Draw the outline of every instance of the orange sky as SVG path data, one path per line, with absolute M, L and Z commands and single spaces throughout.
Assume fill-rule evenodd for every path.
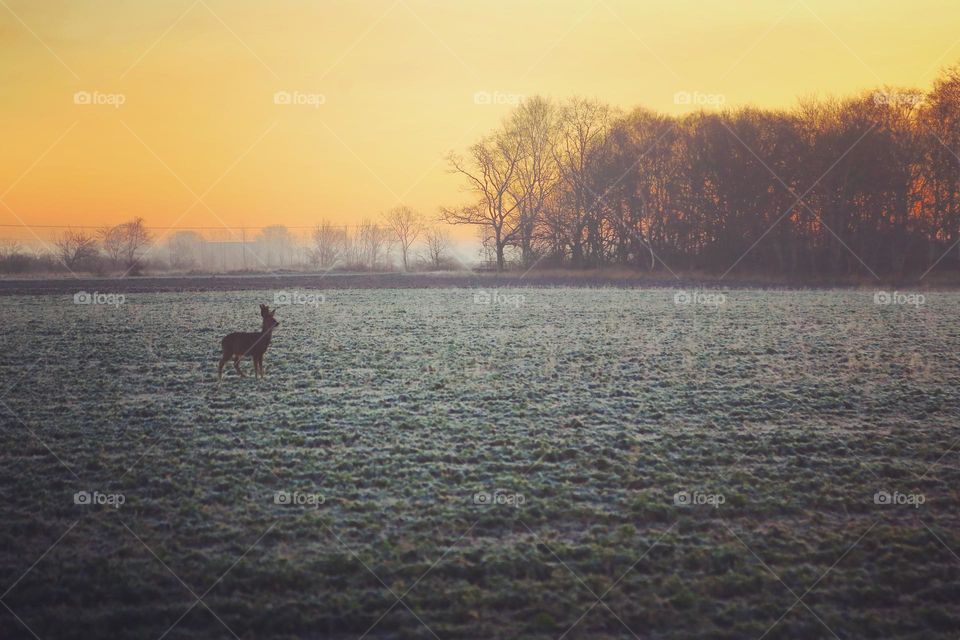
M 696 107 L 673 104 L 676 91 L 722 94 L 728 105 L 790 106 L 800 94 L 848 93 L 884 84 L 927 87 L 941 67 L 960 58 L 960 4 L 953 1 L 725 0 L 631 0 L 469 0 L 0 0 L 0 103 L 4 150 L 0 158 L 0 223 L 38 225 L 115 223 L 137 214 L 156 226 L 311 225 L 324 216 L 342 224 L 373 216 L 401 201 L 432 215 L 440 205 L 459 202 L 458 181 L 444 170 L 443 155 L 465 146 L 499 121 L 513 95 L 591 96 L 625 107 L 641 105 L 676 114 Z M 275 104 L 276 91 L 295 92 L 300 100 L 323 104 Z M 74 104 L 77 91 L 86 91 L 107 104 Z M 476 104 L 477 92 L 495 96 L 491 104 Z M 0 229 L 0 236 L 24 236 L 15 230 Z

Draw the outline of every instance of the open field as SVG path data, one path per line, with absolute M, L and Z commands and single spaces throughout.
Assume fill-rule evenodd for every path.
M 528 288 L 477 291 L 469 288 L 353 289 L 125 294 L 101 304 L 74 304 L 72 294 L 2 296 L 0 568 L 0 638 L 149 638 L 955 638 L 960 622 L 960 324 L 960 293 L 938 292 L 876 304 L 872 291 L 730 291 L 696 295 L 665 289 Z M 214 372 L 222 335 L 258 327 L 257 304 L 282 300 L 264 381 L 229 374 L 217 390 Z

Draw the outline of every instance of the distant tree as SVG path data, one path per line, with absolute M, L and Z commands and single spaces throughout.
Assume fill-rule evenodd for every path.
M 578 267 L 587 265 L 587 254 L 593 252 L 596 261 L 601 259 L 600 252 L 601 221 L 598 212 L 599 198 L 602 194 L 592 182 L 596 162 L 612 126 L 615 114 L 608 105 L 596 101 L 574 98 L 562 106 L 558 115 L 561 129 L 555 149 L 555 157 L 560 178 L 567 193 L 566 203 L 568 232 L 572 264 Z
M 377 225 L 369 219 L 363 219 L 357 229 L 357 240 L 363 264 L 373 270 L 380 268 L 383 257 L 389 250 L 390 242 L 393 235 L 391 230 Z
M 203 241 L 202 236 L 194 231 L 185 230 L 176 232 L 169 237 L 167 241 L 170 265 L 172 268 L 187 269 L 196 267 L 200 263 Z
M 518 233 L 515 243 L 519 247 L 521 260 L 524 266 L 530 266 L 535 260 L 536 228 L 541 224 L 548 197 L 558 184 L 558 170 L 555 153 L 556 142 L 559 131 L 558 110 L 550 100 L 536 96 L 522 102 L 513 113 L 506 125 L 505 135 L 514 137 L 521 150 L 516 172 L 510 186 L 511 197 L 518 203 Z
M 139 261 L 144 251 L 152 241 L 152 235 L 146 227 L 144 218 L 138 217 L 127 222 L 111 227 L 106 227 L 97 232 L 104 251 L 113 264 L 121 266 L 129 273 L 139 267 Z
M 90 261 L 98 255 L 96 238 L 81 230 L 66 229 L 55 241 L 56 254 L 58 259 L 68 270 L 72 271 L 81 268 L 84 262 Z
M 424 231 L 425 227 L 422 215 L 407 206 L 397 206 L 384 214 L 384 219 L 393 232 L 400 247 L 403 268 L 405 272 L 409 270 L 409 250 Z
M 123 254 L 123 231 L 121 225 L 103 227 L 96 232 L 99 239 L 102 250 L 113 266 L 119 266 L 121 262 L 121 257 Z
M 638 109 L 614 121 L 597 150 L 585 175 L 586 188 L 593 196 L 589 209 L 601 224 L 590 222 L 587 227 L 599 226 L 607 231 L 609 239 L 594 260 L 615 262 L 654 269 L 658 252 L 653 246 L 663 244 L 665 216 L 681 183 L 675 169 L 677 135 L 674 124 L 669 118 L 644 109 Z
M 960 163 L 956 158 L 960 145 L 960 63 L 947 69 L 940 75 L 927 95 L 921 111 L 920 122 L 924 131 L 928 134 L 925 141 L 926 175 L 925 205 L 933 225 L 930 231 L 936 238 L 937 242 L 930 245 L 926 261 L 931 264 L 942 255 L 944 247 L 955 247 L 960 240 Z
M 16 255 L 21 255 L 23 252 L 23 247 L 19 241 L 11 239 L 0 239 L 0 259 L 6 259 Z
M 311 235 L 313 245 L 311 249 L 311 259 L 314 263 L 322 268 L 331 268 L 346 257 L 347 241 L 347 235 L 345 227 L 337 227 L 326 221 L 322 221 L 313 231 Z
M 350 233 L 345 227 L 343 239 L 343 254 L 342 263 L 350 268 L 366 268 L 363 248 L 359 240 L 359 229 L 355 229 L 354 233 Z
M 444 267 L 447 259 L 446 254 L 449 247 L 449 232 L 445 229 L 435 226 L 427 229 L 425 235 L 428 259 L 431 267 L 438 270 Z
M 9 273 L 21 273 L 27 271 L 38 262 L 37 258 L 26 254 L 20 242 L 12 239 L 2 239 L 0 242 L 0 272 Z
M 448 156 L 450 171 L 466 178 L 467 190 L 474 198 L 474 202 L 458 207 L 441 209 L 441 216 L 444 221 L 453 224 L 475 225 L 488 228 L 493 242 L 498 270 L 504 270 L 506 247 L 510 245 L 521 231 L 520 202 L 509 191 L 514 182 L 523 151 L 523 145 L 518 136 L 509 135 L 501 129 L 470 147 L 467 158 L 462 158 L 454 154 Z

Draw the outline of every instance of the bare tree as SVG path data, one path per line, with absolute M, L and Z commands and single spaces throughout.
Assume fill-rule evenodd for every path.
M 347 246 L 347 236 L 345 227 L 336 227 L 328 221 L 322 221 L 312 232 L 313 245 L 311 255 L 313 262 L 322 268 L 331 268 L 345 257 Z
M 342 262 L 350 268 L 365 267 L 363 251 L 363 248 L 359 239 L 359 228 L 352 234 L 345 228 L 343 239 L 343 255 Z
M 519 205 L 519 214 L 518 218 L 519 236 L 517 240 L 524 266 L 530 266 L 535 260 L 535 232 L 543 217 L 547 199 L 558 183 L 558 171 L 555 152 L 555 146 L 558 133 L 558 123 L 557 110 L 552 102 L 538 95 L 523 102 L 514 112 L 508 123 L 506 135 L 515 136 L 517 145 L 522 149 L 514 178 L 510 188 L 512 196 Z
M 409 271 L 409 262 L 408 258 L 410 248 L 424 231 L 425 227 L 423 216 L 409 207 L 401 205 L 392 209 L 384 214 L 384 218 L 394 233 L 400 246 L 403 267 L 404 271 Z
M 0 272 L 5 273 L 23 273 L 41 265 L 43 258 L 42 254 L 33 255 L 29 255 L 19 241 L 12 239 L 0 239 Z
M 599 249 L 600 222 L 596 213 L 598 195 L 591 185 L 592 170 L 612 124 L 614 114 L 609 106 L 599 102 L 576 98 L 563 105 L 560 111 L 561 132 L 556 147 L 556 161 L 560 176 L 568 195 L 569 233 L 572 259 L 574 266 L 583 266 L 586 251 Z
M 0 239 L 0 260 L 4 260 L 14 256 L 21 255 L 23 252 L 23 247 L 19 241 L 12 239 Z
M 448 223 L 475 225 L 489 228 L 493 241 L 498 271 L 505 268 L 505 249 L 520 232 L 519 201 L 511 194 L 510 189 L 517 173 L 517 167 L 523 153 L 523 148 L 517 136 L 506 135 L 502 130 L 474 144 L 470 149 L 466 160 L 452 153 L 448 158 L 451 172 L 464 176 L 467 180 L 467 190 L 477 199 L 471 204 L 455 208 L 441 208 L 441 218 Z
M 377 225 L 368 219 L 363 219 L 357 229 L 357 240 L 364 264 L 374 270 L 380 267 L 383 256 L 388 252 L 392 235 L 391 231 Z
M 110 227 L 103 227 L 97 231 L 97 236 L 100 240 L 100 244 L 106 256 L 114 266 L 119 266 L 123 255 L 124 235 L 122 225 L 118 225 Z
M 98 255 L 96 239 L 91 235 L 81 230 L 66 229 L 55 241 L 57 259 L 70 271 L 81 267 L 83 262 L 90 260 Z
M 960 240 L 960 170 L 956 161 L 956 150 L 960 148 L 960 63 L 943 71 L 927 95 L 923 108 L 921 126 L 928 133 L 926 143 L 928 162 L 926 162 L 929 200 L 931 206 L 930 217 L 935 220 L 936 228 L 934 232 L 945 246 L 955 246 Z M 934 243 L 930 243 L 927 259 L 931 264 L 938 256 L 939 252 Z
M 98 232 L 101 243 L 106 254 L 115 265 L 122 265 L 129 272 L 137 268 L 144 249 L 152 242 L 152 235 L 146 227 L 144 218 L 138 217 L 127 222 L 111 227 L 105 227 Z
M 126 239 L 124 257 L 128 268 L 134 267 L 137 263 L 143 249 L 149 246 L 152 241 L 152 235 L 146 227 L 143 218 L 138 217 L 124 225 L 126 233 Z
M 446 254 L 449 247 L 449 233 L 446 229 L 436 226 L 427 229 L 425 234 L 426 244 L 430 265 L 435 269 L 441 269 L 446 263 Z
M 194 231 L 185 230 L 176 232 L 168 238 L 167 243 L 170 266 L 174 268 L 192 268 L 198 265 L 200 262 L 203 239 L 198 233 Z

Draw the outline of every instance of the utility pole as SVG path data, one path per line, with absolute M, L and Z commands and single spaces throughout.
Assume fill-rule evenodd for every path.
M 245 272 L 247 267 L 246 262 L 246 247 L 245 232 L 246 228 L 241 226 L 241 234 L 242 238 L 241 242 L 242 246 L 242 267 Z

